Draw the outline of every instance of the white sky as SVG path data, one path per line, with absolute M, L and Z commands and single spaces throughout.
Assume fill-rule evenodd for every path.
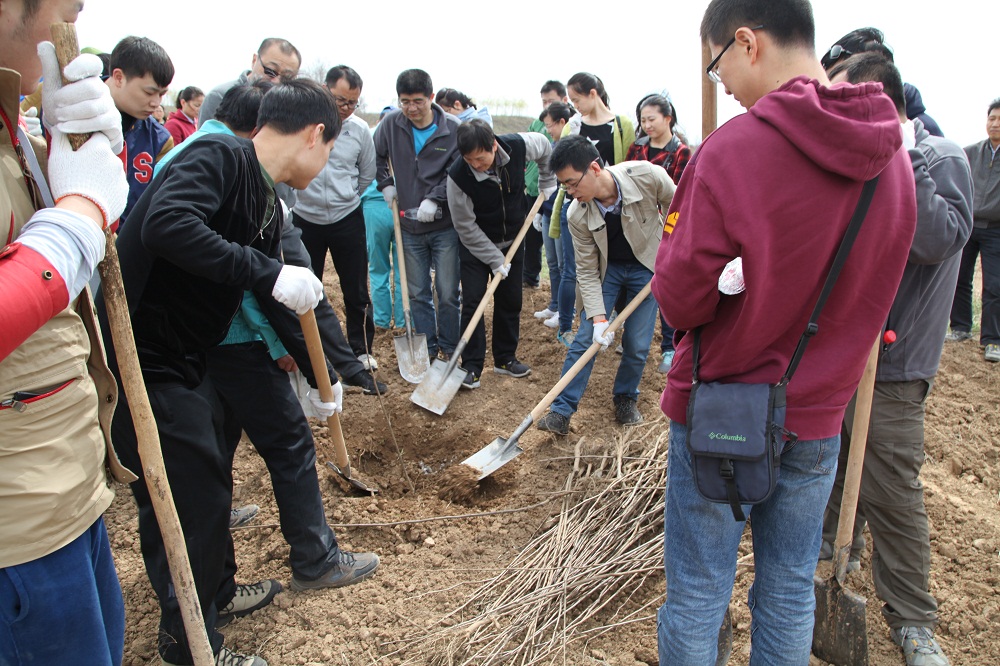
M 550 77 L 564 81 L 577 71 L 592 71 L 604 80 L 614 111 L 634 118 L 634 105 L 649 91 L 669 89 L 682 126 L 693 139 L 700 138 L 702 69 L 698 31 L 706 1 L 548 3 L 508 0 L 499 3 L 467 2 L 405 2 L 394 0 L 368 3 L 304 2 L 300 0 L 183 3 L 175 4 L 145 0 L 88 0 L 77 24 L 81 46 L 95 46 L 109 52 L 120 38 L 130 33 L 155 39 L 169 52 L 176 69 L 172 91 L 194 84 L 206 91 L 246 69 L 263 37 L 286 37 L 303 53 L 304 66 L 346 64 L 355 68 L 365 81 L 363 97 L 370 112 L 393 102 L 395 77 L 402 70 L 415 67 L 429 71 L 436 89 L 446 86 L 459 89 L 477 101 L 492 99 L 527 102 L 525 115 L 540 112 L 538 89 Z M 822 52 L 847 31 L 870 25 L 884 30 L 904 79 L 920 88 L 928 113 L 936 119 L 947 136 L 962 145 L 985 139 L 986 107 L 1000 92 L 1000 79 L 993 68 L 993 25 L 985 5 L 975 10 L 970 0 L 936 3 L 859 0 L 814 0 L 818 50 Z M 743 110 L 719 89 L 719 124 Z

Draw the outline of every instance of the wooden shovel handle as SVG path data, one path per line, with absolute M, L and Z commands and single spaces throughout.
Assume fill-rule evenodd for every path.
M 115 245 L 110 229 L 106 229 L 106 258 L 98 265 L 106 308 L 124 391 L 130 406 L 144 476 L 162 537 L 169 567 L 190 649 L 196 666 L 211 666 L 215 660 L 207 634 L 190 564 L 184 536 L 173 499 L 164 463 L 156 424 L 142 377 Z M 61 70 L 79 54 L 75 25 L 67 23 L 58 23 L 49 26 Z M 74 151 L 85 143 L 90 135 L 69 135 Z
M 311 364 L 321 399 L 325 402 L 331 402 L 335 399 L 315 315 L 312 309 L 304 314 L 298 316 L 304 335 Z M 338 466 L 349 475 L 350 463 L 338 413 L 327 418 L 328 428 L 333 445 Z

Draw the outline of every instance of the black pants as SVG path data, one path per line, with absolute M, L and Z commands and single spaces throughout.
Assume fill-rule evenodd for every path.
M 950 320 L 951 330 L 971 332 L 973 325 L 973 280 L 977 256 L 981 256 L 983 285 L 980 344 L 1000 344 L 1000 226 L 985 228 L 974 228 L 963 251 Z
M 524 259 L 523 243 L 516 253 L 511 264 L 508 278 L 502 280 L 494 293 L 492 339 L 492 349 L 494 365 L 499 365 L 515 360 L 519 337 L 519 321 L 522 304 L 522 282 L 518 277 L 522 274 Z M 461 243 L 459 249 L 462 298 L 461 323 L 463 333 L 483 298 L 492 272 L 491 268 L 474 257 Z M 477 324 L 462 355 L 462 367 L 478 376 L 482 373 L 485 358 L 486 340 L 484 317 Z
M 526 234 L 524 242 L 524 256 L 522 276 L 523 283 L 535 287 L 539 286 L 542 264 L 543 237 L 541 232 L 530 226 Z M 524 197 L 526 214 L 534 204 L 535 198 L 525 193 Z M 512 278 L 516 278 L 517 274 L 512 273 Z
M 224 637 L 216 629 L 217 599 L 231 599 L 236 589 L 224 577 L 225 560 L 232 549 L 229 523 L 232 489 L 231 465 L 225 449 L 221 408 L 212 381 L 206 377 L 198 386 L 188 387 L 177 384 L 147 384 L 147 391 L 158 431 L 168 480 L 185 539 L 195 585 L 213 652 L 218 653 Z M 130 485 L 138 507 L 139 532 L 143 557 L 149 579 L 160 603 L 159 650 L 164 660 L 174 664 L 189 664 L 193 662 L 167 561 L 163 542 L 144 477 Z M 137 442 L 128 403 L 121 391 L 112 426 L 115 448 L 123 464 L 134 470 L 143 469 L 137 450 Z
M 297 214 L 293 215 L 293 223 L 302 230 L 302 241 L 309 253 L 313 272 L 322 280 L 326 255 L 328 249 L 339 279 L 345 305 L 347 337 L 355 357 L 367 354 L 372 349 L 374 334 L 374 324 L 368 286 L 367 242 L 363 211 L 361 205 L 341 220 L 333 224 L 314 224 Z
M 230 468 L 243 430 L 263 459 L 270 475 L 283 536 L 290 547 L 290 563 L 293 574 L 299 579 L 316 580 L 337 564 L 339 551 L 336 539 L 326 520 L 317 474 L 315 447 L 311 429 L 292 390 L 288 377 L 271 359 L 263 343 L 245 343 L 212 348 L 208 354 L 208 371 L 224 408 L 224 434 Z M 225 575 L 231 579 L 235 571 L 235 561 L 227 563 Z

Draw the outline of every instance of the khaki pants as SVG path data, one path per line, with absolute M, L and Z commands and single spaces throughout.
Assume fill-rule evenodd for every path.
M 924 458 L 924 408 L 933 380 L 914 380 L 902 382 L 877 382 L 875 386 L 852 551 L 863 549 L 864 540 L 861 535 L 866 520 L 873 540 L 872 577 L 877 596 L 884 602 L 882 613 L 891 629 L 906 626 L 934 626 L 937 621 L 937 602 L 928 592 L 930 561 L 929 529 L 919 474 Z M 850 427 L 853 422 L 855 402 L 853 398 L 845 415 L 837 476 L 824 519 L 823 539 L 832 544 L 835 540 L 850 442 Z

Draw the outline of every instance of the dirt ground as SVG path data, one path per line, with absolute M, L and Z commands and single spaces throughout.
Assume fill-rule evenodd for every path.
M 444 615 L 461 605 L 482 581 L 501 571 L 559 510 L 551 498 L 562 489 L 572 465 L 572 449 L 581 437 L 611 440 L 621 435 L 612 415 L 611 387 L 618 356 L 609 351 L 601 354 L 569 437 L 558 439 L 533 429 L 520 439 L 525 453 L 484 482 L 471 502 L 456 504 L 438 498 L 443 471 L 499 437 L 507 437 L 558 379 L 566 350 L 531 313 L 547 306 L 548 292 L 546 287 L 525 291 L 520 358 L 534 369 L 528 378 L 516 379 L 485 372 L 479 390 L 459 392 L 442 417 L 423 410 L 409 401 L 412 389 L 397 372 L 391 331 L 376 334 L 374 354 L 381 364 L 379 378 L 390 386 L 388 395 L 377 397 L 348 392 L 344 400 L 343 428 L 356 474 L 382 489 L 377 498 L 348 495 L 323 464 L 334 457 L 323 426 L 315 424 L 321 484 L 328 517 L 344 549 L 376 551 L 383 566 L 372 580 L 346 589 L 304 593 L 282 592 L 272 605 L 223 629 L 228 647 L 261 655 L 273 666 L 291 664 L 366 664 L 447 663 L 416 640 L 435 628 Z M 940 602 L 939 639 L 955 666 L 1000 664 L 1000 517 L 997 504 L 1000 487 L 1000 367 L 985 364 L 976 341 L 948 344 L 927 412 L 927 459 L 923 472 L 932 539 L 931 590 Z M 106 517 L 127 608 L 125 664 L 158 664 L 155 648 L 158 607 L 141 562 L 135 507 L 127 488 L 122 488 Z M 248 443 L 242 444 L 235 464 L 235 502 L 260 504 L 261 514 L 250 528 L 233 531 L 242 582 L 274 577 L 289 585 L 288 547 L 277 528 L 278 516 L 265 466 Z M 568 645 L 552 663 L 634 665 L 656 663 L 655 610 L 664 591 L 663 572 L 655 568 L 629 603 L 649 608 L 641 619 Z M 868 574 L 868 554 L 848 583 L 868 598 L 868 638 L 875 666 L 904 663 L 890 639 Z M 748 663 L 750 617 L 745 594 L 752 575 L 743 575 L 734 592 L 734 647 L 731 665 Z M 658 355 L 650 354 L 638 404 L 647 421 L 659 418 L 658 400 L 665 378 L 655 371 Z M 618 609 L 607 608 L 600 617 L 612 618 Z M 328 281 L 328 294 L 340 291 Z

